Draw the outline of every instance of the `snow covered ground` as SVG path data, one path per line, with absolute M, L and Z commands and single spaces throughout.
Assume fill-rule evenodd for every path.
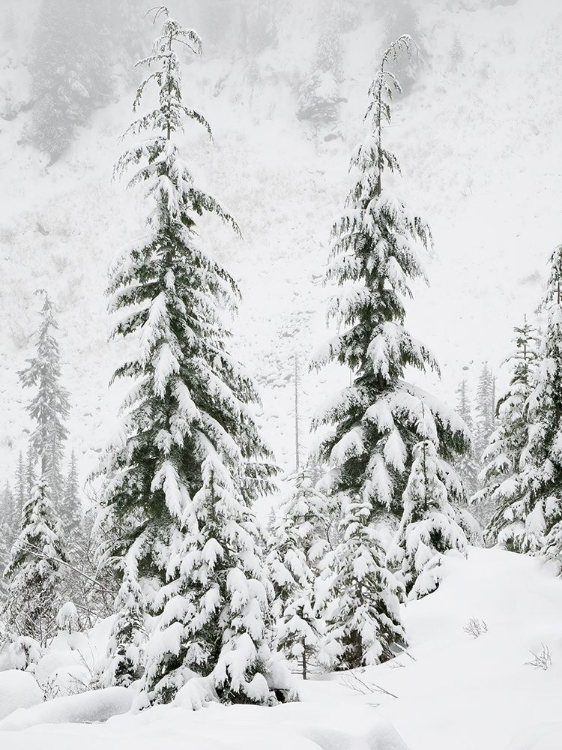
M 140 713 L 128 712 L 133 692 L 115 688 L 59 698 L 8 714 L 0 723 L 1 750 L 21 750 L 33 747 L 64 749 L 79 746 L 87 750 L 118 746 L 123 750 L 153 750 L 174 745 L 207 750 L 239 749 L 306 750 L 468 750 L 561 750 L 562 726 L 557 724 L 562 696 L 562 638 L 560 626 L 562 607 L 562 582 L 541 561 L 496 550 L 471 549 L 468 561 L 448 559 L 445 580 L 437 592 L 407 606 L 403 613 L 411 644 L 408 651 L 387 664 L 298 684 L 302 701 L 272 708 L 210 705 L 195 712 L 186 707 L 188 700 L 179 693 L 176 706 L 160 706 Z M 33 677 L 17 672 L 0 672 L 0 713 L 12 694 L 18 695 L 22 705 L 36 704 Z M 552 662 L 544 669 L 529 664 L 547 648 Z M 477 638 L 466 630 L 471 620 L 478 620 L 483 631 Z M 92 646 L 101 650 L 100 630 L 93 639 Z M 25 678 L 31 683 L 25 696 L 20 687 Z M 45 680 L 48 664 L 40 663 L 38 669 Z M 49 656 L 51 668 L 65 661 Z M 85 651 L 85 643 L 76 641 L 75 645 Z

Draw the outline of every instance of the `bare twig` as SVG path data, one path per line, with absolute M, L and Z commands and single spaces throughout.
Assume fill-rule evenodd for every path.
M 475 638 L 477 638 L 484 633 L 488 632 L 488 627 L 485 621 L 474 617 L 469 619 L 469 620 L 463 627 L 463 631 Z
M 355 691 L 365 695 L 368 694 L 384 694 L 397 699 L 399 697 L 382 687 L 373 683 L 362 680 L 356 673 L 351 672 L 344 679 L 341 684 Z
M 543 644 L 541 644 L 541 650 L 537 653 L 530 651 L 533 657 L 532 661 L 525 662 L 525 666 L 526 665 L 532 666 L 537 669 L 541 669 L 545 671 L 549 669 L 552 665 L 552 655 L 549 648 Z
M 407 656 L 412 660 L 415 662 L 417 661 L 409 651 L 405 648 L 399 644 L 395 645 L 400 649 L 401 653 L 405 654 Z
M 67 567 L 74 572 L 77 573 L 98 588 L 111 596 L 115 596 L 114 592 L 113 592 L 102 584 L 101 584 L 96 580 L 92 578 L 79 569 L 67 562 L 59 558 L 49 555 L 47 555 L 34 545 L 27 543 L 27 549 L 37 557 L 54 561 Z

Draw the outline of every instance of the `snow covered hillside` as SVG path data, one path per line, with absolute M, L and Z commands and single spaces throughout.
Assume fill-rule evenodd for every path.
M 0 672 L 0 741 L 3 750 L 18 750 L 35 746 L 64 749 L 77 745 L 92 750 L 116 743 L 125 750 L 150 750 L 173 743 L 214 750 L 225 748 L 293 748 L 297 750 L 468 750 L 559 750 L 562 726 L 555 723 L 559 717 L 562 677 L 562 644 L 559 622 L 562 605 L 562 584 L 543 563 L 531 558 L 495 550 L 471 549 L 468 561 L 448 560 L 445 580 L 437 592 L 407 606 L 403 614 L 412 644 L 407 652 L 382 665 L 298 684 L 302 701 L 272 708 L 212 705 L 195 712 L 189 710 L 194 698 L 185 688 L 178 696 L 175 706 L 159 706 L 134 715 L 127 712 L 135 689 L 114 688 L 40 703 L 33 677 L 19 672 Z M 36 666 L 40 679 L 64 680 L 64 674 L 76 674 L 103 652 L 107 627 L 96 630 L 89 643 L 83 635 L 59 637 L 50 653 Z M 6 714 L 14 709 L 13 695 L 20 695 L 20 706 L 38 704 Z M 550 653 L 542 668 L 532 663 Z M 94 723 L 112 716 L 105 724 Z M 22 695 L 24 681 L 28 690 Z
M 397 100 L 390 138 L 405 175 L 395 189 L 430 221 L 437 250 L 429 268 L 431 288 L 420 287 L 410 308 L 409 327 L 433 348 L 444 369 L 439 391 L 451 401 L 462 372 L 474 380 L 483 359 L 497 368 L 509 346 L 511 328 L 538 305 L 547 254 L 559 238 L 560 151 L 558 83 L 560 77 L 562 13 L 556 0 L 520 0 L 516 4 L 472 10 L 467 2 L 425 2 L 418 35 L 428 61 L 408 95 Z M 307 418 L 331 385 L 332 374 L 306 375 L 307 359 L 326 336 L 324 322 L 326 291 L 321 285 L 330 227 L 345 198 L 349 153 L 361 136 L 367 89 L 383 39 L 377 11 L 368 3 L 356 2 L 359 19 L 345 34 L 338 120 L 328 132 L 297 118 L 299 84 L 307 76 L 319 30 L 316 2 L 289 3 L 279 22 L 277 47 L 248 58 L 232 47 L 190 65 L 189 94 L 192 104 L 203 111 L 214 129 L 214 145 L 195 130 L 186 134 L 186 149 L 196 174 L 230 209 L 243 230 L 241 241 L 215 224 L 201 227 L 201 235 L 240 281 L 244 298 L 235 326 L 238 356 L 256 375 L 264 398 L 262 422 L 284 468 L 293 465 L 292 410 L 293 357 L 300 354 L 303 414 Z M 2 121 L 0 138 L 1 190 L 0 240 L 2 244 L 0 375 L 3 421 L 1 455 L 8 474 L 13 473 L 27 422 L 17 375 L 30 351 L 30 333 L 37 324 L 34 289 L 48 287 L 60 310 L 61 345 L 73 404 L 71 434 L 86 471 L 108 434 L 118 397 L 106 388 L 118 355 L 106 342 L 108 327 L 104 295 L 108 262 L 121 244 L 143 231 L 139 203 L 110 177 L 120 147 L 117 140 L 131 119 L 132 85 L 116 70 L 118 97 L 96 114 L 62 159 L 46 170 L 46 158 L 29 146 L 18 145 L 30 117 L 27 111 Z M 29 99 L 28 46 L 35 3 L 5 2 L 13 11 L 14 36 L 0 46 L 0 89 L 15 105 Z M 308 420 L 303 418 L 303 444 Z

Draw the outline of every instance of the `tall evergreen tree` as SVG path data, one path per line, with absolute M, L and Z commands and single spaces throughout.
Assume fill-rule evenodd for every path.
M 32 491 L 37 479 L 37 453 L 32 447 L 31 443 L 29 443 L 26 451 L 25 464 L 25 503 L 30 498 Z M 23 510 L 23 504 L 22 506 L 22 512 Z
M 61 510 L 61 517 L 65 530 L 69 535 L 81 529 L 82 515 L 81 509 L 80 488 L 78 474 L 78 465 L 76 455 L 74 450 L 71 451 L 70 463 L 68 473 L 64 482 L 64 490 L 62 495 Z
M 535 383 L 528 400 L 527 421 L 529 426 L 527 443 L 522 453 L 521 499 L 515 509 L 519 515 L 523 510 L 525 521 L 525 531 L 520 543 L 522 552 L 535 552 L 544 551 L 562 563 L 562 330 L 562 244 L 553 251 L 550 260 L 551 267 L 545 300 L 547 319 L 540 350 L 540 362 Z
M 474 429 L 474 450 L 476 458 L 477 474 L 477 492 L 483 488 L 480 475 L 484 466 L 484 454 L 494 431 L 496 427 L 496 408 L 495 385 L 496 379 L 488 364 L 484 362 L 479 378 L 477 388 L 475 406 L 476 417 Z M 474 494 L 470 499 L 473 504 L 474 513 L 483 528 L 487 526 L 494 511 L 494 505 L 490 497 L 478 496 L 479 502 L 474 503 Z
M 434 591 L 441 581 L 441 564 L 444 555 L 451 553 L 465 555 L 468 543 L 465 533 L 457 521 L 455 510 L 448 501 L 446 486 L 438 477 L 436 446 L 430 441 L 423 441 L 414 447 L 414 460 L 404 495 L 404 513 L 387 559 L 391 568 L 396 568 L 410 599 L 420 598 Z
M 19 374 L 25 387 L 36 387 L 37 392 L 28 406 L 28 411 L 36 424 L 30 436 L 26 468 L 20 452 L 18 475 L 18 492 L 25 501 L 22 511 L 20 530 L 11 550 L 9 563 L 6 572 L 9 582 L 8 598 L 6 608 L 7 626 L 13 638 L 31 638 L 43 647 L 57 630 L 57 614 L 61 604 L 61 561 L 67 561 L 62 531 L 52 498 L 51 481 L 59 488 L 62 446 L 67 434 L 63 422 L 69 411 L 67 394 L 60 384 L 60 358 L 58 346 L 51 329 L 56 328 L 51 300 L 45 291 L 40 291 L 44 296 L 41 326 L 38 330 L 37 355 L 28 361 L 28 367 Z
M 29 438 L 28 470 L 32 475 L 37 458 L 41 457 L 41 475 L 49 486 L 53 501 L 58 508 L 62 501 L 63 482 L 61 466 L 64 454 L 64 444 L 69 433 L 63 422 L 68 418 L 70 409 L 67 390 L 61 385 L 61 367 L 59 347 L 54 334 L 58 327 L 54 318 L 52 301 L 46 291 L 40 290 L 38 294 L 43 295 L 43 305 L 41 313 L 41 324 L 37 333 L 37 354 L 28 360 L 28 367 L 19 373 L 22 384 L 26 387 L 36 388 L 36 393 L 27 407 L 28 412 L 35 421 L 35 427 Z M 29 484 L 33 484 L 33 477 L 29 476 Z
M 438 471 L 452 497 L 463 496 L 462 486 L 450 462 L 469 447 L 470 437 L 462 419 L 436 399 L 403 379 L 406 367 L 437 369 L 437 363 L 427 348 L 408 333 L 404 326 L 405 313 L 404 299 L 411 296 L 410 281 L 424 276 L 419 254 L 432 243 L 429 228 L 386 188 L 383 179 L 385 171 L 397 172 L 399 167 L 395 156 L 383 147 L 384 125 L 390 121 L 390 100 L 394 92 L 400 90 L 398 82 L 387 70 L 388 63 L 401 52 L 414 49 L 409 36 L 402 36 L 388 48 L 369 92 L 370 102 L 366 116 L 372 131 L 354 153 L 351 163 L 355 178 L 343 216 L 333 227 L 331 257 L 327 278 L 343 288 L 333 300 L 328 313 L 338 324 L 340 331 L 329 343 L 316 365 L 337 361 L 352 372 L 352 381 L 314 422 L 314 428 L 327 425 L 333 428 L 320 442 L 319 456 L 332 466 L 328 479 L 328 489 L 333 494 L 341 492 L 358 496 L 375 511 L 391 510 L 400 517 L 402 512 L 402 497 L 411 465 L 413 446 L 429 438 L 439 447 Z
M 123 532 L 113 540 L 112 553 L 125 558 L 131 552 L 141 587 L 146 579 L 157 593 L 148 604 L 160 617 L 149 645 L 143 692 L 148 702 L 170 701 L 197 664 L 225 700 L 263 702 L 269 698 L 269 654 L 265 633 L 266 586 L 258 532 L 251 517 L 251 502 L 270 489 L 273 470 L 270 452 L 260 438 L 250 407 L 259 398 L 252 382 L 226 348 L 229 335 L 223 324 L 223 310 L 234 310 L 240 293 L 232 277 L 199 245 L 196 229 L 197 217 L 212 213 L 239 231 L 233 219 L 214 198 L 198 189 L 176 146 L 176 135 L 190 118 L 210 129 L 204 117 L 183 103 L 177 44 L 181 44 L 199 56 L 202 44 L 195 31 L 181 27 L 162 6 L 155 13 L 164 23 L 149 56 L 140 63 L 154 69 L 138 89 L 134 107 L 136 111 L 148 83 L 156 83 L 159 105 L 132 123 L 127 134 L 148 133 L 142 144 L 127 150 L 116 165 L 117 173 L 136 166 L 130 185 L 142 184 L 152 205 L 148 235 L 126 249 L 112 272 L 110 310 L 125 310 L 112 335 L 135 338 L 141 349 L 114 374 L 116 378 L 133 378 L 134 384 L 123 406 L 122 438 L 108 448 L 100 468 L 105 480 L 103 520 Z
M 28 498 L 27 481 L 23 452 L 20 450 L 18 457 L 18 462 L 16 474 L 15 499 L 16 517 L 16 524 L 14 530 L 15 534 L 19 533 L 23 508 Z
M 5 569 L 9 561 L 10 550 L 14 540 L 16 531 L 16 526 L 15 499 L 8 481 L 7 480 L 5 486 L 0 498 L 0 607 L 5 599 L 7 591 L 7 583 L 4 574 Z
M 20 519 L 21 515 L 18 511 L 17 503 L 17 499 L 12 490 L 10 483 L 7 479 L 0 497 L 0 522 L 5 524 L 7 532 L 7 540 L 8 548 L 10 548 L 20 529 Z
M 467 497 L 471 497 L 477 490 L 478 486 L 478 468 L 479 460 L 476 455 L 473 442 L 470 448 L 456 460 L 455 465 L 466 491 Z M 467 380 L 463 379 L 460 383 L 457 390 L 457 412 L 466 425 L 474 440 L 474 422 L 472 415 L 472 410 L 470 396 L 468 390 Z
M 57 630 L 57 614 L 62 603 L 60 595 L 60 560 L 66 561 L 62 533 L 46 481 L 41 477 L 37 482 L 23 510 L 22 529 L 12 548 L 9 563 L 6 572 L 9 582 L 8 599 L 5 612 L 7 628 L 13 637 L 22 636 L 32 638 L 41 646 L 45 646 Z
M 495 398 L 495 378 L 488 364 L 484 363 L 479 377 L 477 389 L 475 409 L 476 413 L 475 436 L 475 448 L 478 461 L 482 462 L 483 454 L 489 442 L 491 435 L 495 428 L 496 407 Z
M 437 362 L 425 346 L 411 337 L 404 326 L 405 314 L 404 299 L 411 296 L 410 281 L 424 276 L 419 254 L 432 243 L 429 227 L 389 191 L 383 175 L 400 170 L 395 156 L 383 146 L 383 129 L 390 120 L 390 100 L 401 87 L 387 67 L 401 52 L 412 53 L 416 48 L 407 34 L 396 40 L 385 52 L 377 74 L 369 90 L 369 104 L 366 117 L 371 132 L 354 153 L 351 163 L 355 178 L 342 216 L 332 229 L 331 259 L 326 278 L 342 287 L 329 308 L 329 318 L 336 318 L 340 331 L 329 343 L 317 365 L 335 361 L 351 370 L 351 382 L 312 424 L 331 428 L 320 441 L 319 456 L 331 467 L 325 483 L 328 494 L 346 496 L 351 499 L 342 524 L 343 546 L 339 553 L 337 578 L 342 604 L 330 631 L 339 639 L 340 657 L 349 666 L 390 655 L 390 639 L 404 640 L 397 607 L 388 601 L 388 596 L 396 597 L 398 587 L 384 567 L 384 553 L 373 529 L 378 517 L 389 512 L 402 516 L 402 496 L 411 466 L 413 446 L 426 439 L 440 447 L 437 460 L 438 473 L 453 501 L 463 498 L 463 488 L 450 462 L 468 447 L 470 438 L 462 419 L 436 399 L 403 379 L 406 367 L 437 369 Z M 368 586 L 372 584 L 370 622 L 376 623 L 377 600 L 381 600 L 378 626 L 361 630 L 358 620 L 347 617 L 364 598 Z M 359 567 L 354 563 L 354 554 L 360 554 L 366 565 Z M 383 638 L 384 645 L 376 646 L 377 638 Z
M 497 425 L 483 454 L 484 467 L 480 477 L 482 488 L 474 497 L 475 502 L 487 502 L 494 509 L 486 531 L 486 538 L 491 543 L 498 543 L 511 550 L 518 551 L 521 547 L 525 529 L 525 508 L 520 502 L 522 479 L 521 468 L 521 457 L 528 440 L 528 399 L 534 387 L 538 361 L 538 334 L 535 327 L 525 321 L 523 325 L 515 328 L 515 351 L 506 361 L 511 370 L 510 382 L 507 390 L 497 403 Z

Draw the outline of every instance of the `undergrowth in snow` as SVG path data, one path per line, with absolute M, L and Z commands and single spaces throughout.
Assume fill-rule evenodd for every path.
M 32 674 L 15 671 L 0 672 L 0 744 L 3 750 L 19 750 L 41 740 L 45 747 L 70 748 L 78 741 L 83 748 L 103 748 L 111 737 L 125 750 L 152 750 L 165 740 L 212 750 L 227 747 L 255 749 L 262 747 L 334 750 L 473 750 L 477 747 L 504 750 L 558 750 L 559 727 L 554 720 L 558 715 L 562 674 L 562 639 L 558 620 L 562 605 L 562 585 L 548 566 L 536 559 L 501 551 L 470 548 L 468 559 L 444 558 L 442 583 L 436 593 L 402 607 L 410 642 L 409 648 L 385 664 L 299 682 L 300 702 L 269 708 L 242 706 L 225 707 L 209 701 L 210 694 L 201 683 L 180 691 L 173 706 L 159 706 L 137 713 L 127 713 L 136 695 L 136 686 L 93 691 L 40 703 L 42 693 Z M 70 672 L 72 659 L 76 665 L 83 653 L 92 668 L 103 663 L 104 646 L 109 634 L 109 622 L 87 635 L 58 637 L 52 651 L 37 664 L 36 676 L 43 687 L 54 677 Z M 551 665 L 545 670 L 528 664 L 545 646 L 551 653 Z M 476 638 L 465 629 L 472 619 L 485 623 L 487 629 Z

